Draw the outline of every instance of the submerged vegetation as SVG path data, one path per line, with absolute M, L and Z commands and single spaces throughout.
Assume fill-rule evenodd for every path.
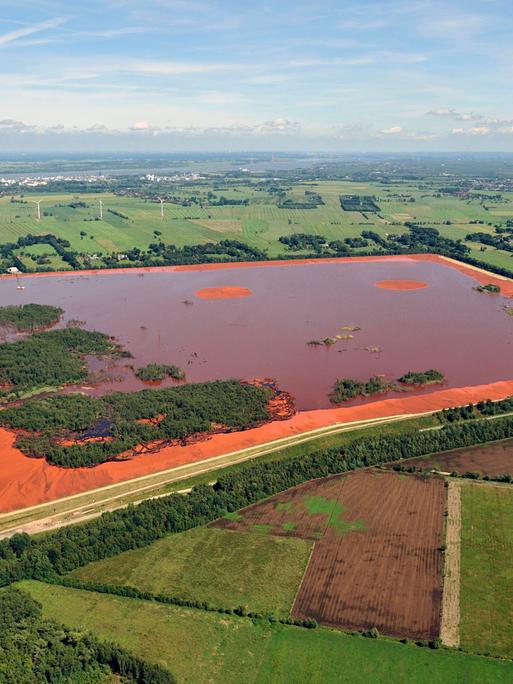
M 175 365 L 161 365 L 153 363 L 140 368 L 135 371 L 136 376 L 143 381 L 162 381 L 166 376 L 177 380 L 181 380 L 185 378 L 185 373 L 182 369 Z
M 108 336 L 100 332 L 83 330 L 78 328 L 67 328 L 36 333 L 26 339 L 10 343 L 0 344 L 0 399 L 11 399 L 41 388 L 58 388 L 64 385 L 82 381 L 88 376 L 88 367 L 84 355 L 104 356 L 109 355 L 122 355 L 121 349 Z
M 242 430 L 270 419 L 268 404 L 273 392 L 269 389 L 242 383 L 236 380 L 192 384 L 128 393 L 117 392 L 101 397 L 88 397 L 80 395 L 56 396 L 33 400 L 0 412 L 0 424 L 24 432 L 16 439 L 16 445 L 29 456 L 46 459 L 53 464 L 65 467 L 92 466 L 115 458 L 141 445 L 149 450 L 154 442 L 177 440 L 184 441 L 194 435 L 210 432 L 215 429 L 225 431 Z
M 33 304 L 27 304 L 25 305 L 15 306 L 15 305 L 0 307 L 0 326 L 3 325 L 13 328 L 19 332 L 31 332 L 52 326 L 57 323 L 64 312 L 61 308 L 49 305 Z

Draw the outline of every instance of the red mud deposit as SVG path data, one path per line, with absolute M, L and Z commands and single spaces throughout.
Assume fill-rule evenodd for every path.
M 428 287 L 428 283 L 419 281 L 411 280 L 383 280 L 375 283 L 376 287 L 383 289 L 401 291 L 407 291 L 421 289 Z
M 198 298 L 207 300 L 230 299 L 243 298 L 251 296 L 252 292 L 249 288 L 234 286 L 221 286 L 217 287 L 209 287 L 198 290 L 195 294 Z
M 128 461 L 101 464 L 93 468 L 64 469 L 48 464 L 45 460 L 28 458 L 13 446 L 14 434 L 0 428 L 0 512 L 7 512 L 149 474 L 189 463 L 198 462 L 268 442 L 339 423 L 346 423 L 374 418 L 433 411 L 487 399 L 497 400 L 513 394 L 513 380 L 483 385 L 443 390 L 424 395 L 395 398 L 349 407 L 299 412 L 289 420 L 274 421 L 265 425 L 242 432 L 214 435 L 211 439 L 182 447 L 177 445 L 165 447 L 156 453 L 136 457 Z

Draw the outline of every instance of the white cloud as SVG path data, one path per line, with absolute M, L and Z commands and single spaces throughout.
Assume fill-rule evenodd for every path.
M 404 133 L 404 129 L 400 126 L 392 126 L 391 128 L 385 129 L 381 131 L 382 134 L 391 135 L 398 135 Z
M 0 35 L 0 46 L 7 45 L 27 36 L 59 26 L 66 22 L 66 19 L 61 17 L 20 28 Z

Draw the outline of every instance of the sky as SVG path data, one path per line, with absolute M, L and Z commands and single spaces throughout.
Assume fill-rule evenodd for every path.
M 264 2 L 257 0 L 89 0 L 80 3 L 57 0 L 0 0 L 0 152 L 125 151 L 214 151 L 247 150 L 360 152 L 449 151 L 513 151 L 513 3 L 509 0 L 285 0 Z

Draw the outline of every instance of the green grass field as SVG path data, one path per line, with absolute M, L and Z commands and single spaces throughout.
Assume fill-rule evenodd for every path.
M 390 232 L 401 233 L 406 231 L 404 223 L 408 221 L 427 222 L 440 230 L 444 236 L 462 240 L 470 232 L 481 231 L 493 233 L 492 223 L 502 223 L 513 216 L 513 193 L 503 193 L 503 201 L 483 202 L 478 199 L 439 195 L 436 184 L 418 184 L 406 183 L 389 187 L 376 183 L 358 183 L 346 181 L 320 181 L 316 183 L 293 184 L 287 194 L 289 199 L 304 201 L 306 190 L 320 194 L 325 203 L 313 209 L 296 209 L 278 208 L 275 197 L 249 181 L 241 180 L 238 185 L 216 190 L 215 183 L 196 186 L 179 186 L 172 191 L 184 200 L 195 194 L 206 202 L 207 192 L 213 188 L 217 194 L 230 198 L 249 199 L 249 206 L 185 206 L 169 203 L 165 205 L 164 221 L 160 217 L 159 203 L 138 198 L 119 196 L 108 193 L 79 195 L 51 193 L 30 194 L 13 203 L 8 195 L 0 199 L 0 243 L 9 242 L 29 233 L 37 234 L 52 233 L 70 241 L 73 250 L 85 253 L 108 253 L 136 247 L 144 249 L 157 239 L 153 231 L 159 231 L 164 242 L 180 246 L 231 239 L 241 240 L 274 256 L 284 254 L 284 247 L 278 241 L 279 236 L 300 232 L 322 235 L 331 240 L 359 236 L 362 230 L 372 230 L 383 236 Z M 341 211 L 339 197 L 345 194 L 374 195 L 381 211 L 377 214 Z M 482 252 L 478 243 L 469 243 L 475 257 L 496 265 L 513 268 L 511 254 L 491 247 Z M 28 267 L 35 267 L 31 257 L 34 248 L 29 248 L 22 258 Z M 36 199 L 41 199 L 42 220 L 37 222 L 34 203 Z M 56 255 L 49 260 L 52 268 L 62 268 L 60 260 Z M 104 204 L 104 221 L 98 221 L 100 197 Z M 475 220 L 484 221 L 484 225 L 471 225 Z M 128 218 L 117 216 L 112 211 L 118 212 Z
M 513 658 L 513 489 L 509 487 L 486 486 L 466 484 L 462 489 L 461 596 L 460 600 L 461 612 L 460 633 L 462 646 L 468 650 Z
M 509 683 L 513 677 L 513 663 L 441 650 L 434 651 L 409 644 L 405 645 L 385 639 L 374 640 L 351 636 L 321 628 L 314 630 L 266 624 L 254 624 L 251 620 L 125 598 L 98 594 L 25 580 L 17 585 L 42 603 L 44 615 L 81 629 L 92 630 L 100 638 L 113 640 L 142 657 L 169 668 L 180 682 L 226 684 L 278 684 L 282 683 L 307 684 L 490 684 Z
M 163 538 L 147 547 L 134 551 L 129 551 L 112 558 L 93 563 L 72 572 L 72 576 L 83 580 L 136 587 L 156 594 L 161 593 L 210 602 L 217 606 L 232 608 L 242 605 L 255 612 L 271 613 L 284 617 L 288 616 L 305 570 L 311 550 L 311 543 L 303 540 L 259 535 L 203 527 Z

